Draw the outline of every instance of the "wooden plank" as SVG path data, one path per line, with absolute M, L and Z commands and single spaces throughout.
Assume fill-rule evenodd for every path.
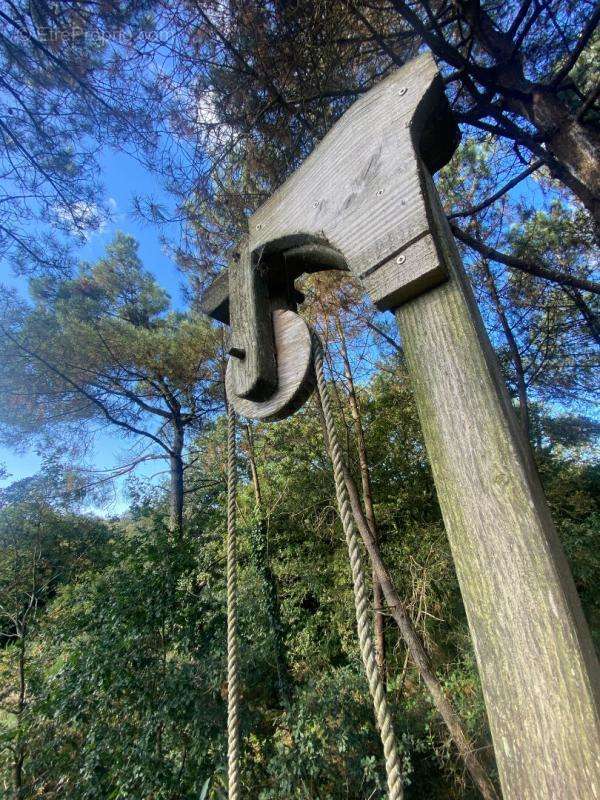
M 363 282 L 368 288 L 370 297 L 381 311 L 396 307 L 444 281 L 447 277 L 445 262 L 440 258 L 433 238 L 430 234 L 426 234 L 401 251 L 363 275 Z M 392 285 L 398 287 L 393 291 L 389 290 Z
M 305 162 L 285 183 L 249 220 L 250 249 L 254 250 L 264 244 L 301 232 L 322 237 L 335 249 L 343 253 L 350 270 L 358 277 L 429 231 L 429 224 L 425 199 L 421 190 L 421 179 L 415 151 L 431 119 L 440 120 L 440 109 L 446 102 L 439 74 L 431 55 L 425 54 L 410 62 L 372 89 L 352 106 L 332 128 Z M 439 124 L 439 146 L 450 155 L 456 142 L 451 124 L 447 120 L 445 129 Z M 427 158 L 440 160 L 439 152 L 434 155 L 430 151 Z M 399 288 L 395 285 L 389 288 L 394 292 Z
M 454 558 L 482 682 L 504 800 L 597 800 L 600 794 L 600 692 L 598 663 L 570 572 L 547 507 L 528 444 L 524 440 L 432 181 L 428 179 L 425 186 L 432 211 L 432 231 L 450 271 L 450 281 L 398 308 L 396 313 L 439 499 Z
M 200 305 L 201 312 L 225 324 L 229 324 L 229 271 L 226 269 L 217 276 L 203 294 Z
M 441 79 L 432 56 L 426 53 L 413 60 L 381 82 L 360 99 L 341 117 L 298 170 L 249 219 L 249 247 L 257 255 L 265 247 L 271 254 L 318 243 L 320 247 L 342 256 L 347 268 L 360 278 L 380 308 L 390 308 L 403 293 L 404 272 L 386 269 L 386 281 L 377 278 L 374 270 L 400 254 L 429 231 L 428 210 L 422 188 L 421 159 L 432 170 L 449 161 L 458 141 L 458 133 L 448 108 Z M 418 264 L 415 260 L 410 281 L 419 285 L 434 285 L 445 278 L 442 261 L 427 275 L 417 276 Z M 225 304 L 222 298 L 217 305 L 212 300 L 215 316 L 223 317 Z M 412 296 L 410 288 L 404 295 Z
M 277 387 L 277 370 L 269 296 L 266 282 L 258 267 L 252 263 L 252 259 L 247 246 L 242 246 L 238 261 L 231 264 L 229 270 L 229 308 L 232 331 L 230 346 L 232 379 L 235 393 L 238 397 L 259 401 L 271 396 Z

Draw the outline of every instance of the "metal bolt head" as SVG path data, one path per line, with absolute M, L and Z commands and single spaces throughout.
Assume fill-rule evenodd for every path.
M 233 357 L 237 358 L 241 360 L 245 358 L 246 353 L 244 349 L 240 347 L 234 346 L 230 346 L 228 350 L 228 354 Z
M 402 254 L 398 256 L 397 255 L 396 262 L 399 266 L 400 265 L 404 264 L 406 260 L 406 256 Z

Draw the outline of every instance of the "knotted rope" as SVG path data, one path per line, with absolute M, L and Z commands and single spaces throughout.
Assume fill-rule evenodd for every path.
M 237 628 L 237 557 L 236 512 L 237 469 L 236 456 L 236 420 L 233 405 L 228 403 L 227 449 L 227 490 L 228 494 L 227 513 L 227 663 L 228 687 L 228 800 L 240 800 L 240 743 L 239 720 L 240 695 L 239 680 L 239 662 Z
M 347 544 L 352 573 L 358 635 L 361 654 L 374 706 L 375 714 L 383 745 L 388 786 L 389 800 L 402 800 L 403 794 L 400 765 L 395 735 L 382 681 L 376 661 L 375 650 L 370 633 L 370 621 L 369 606 L 365 585 L 365 575 L 358 538 L 355 527 L 343 471 L 342 455 L 337 435 L 330 397 L 324 373 L 322 345 L 317 336 L 313 334 L 313 356 L 318 390 L 324 416 L 330 455 L 333 467 L 338 508 Z

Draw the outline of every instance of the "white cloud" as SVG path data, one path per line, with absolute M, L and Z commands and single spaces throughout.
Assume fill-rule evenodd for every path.
M 199 124 L 207 125 L 218 124 L 219 120 L 215 100 L 215 96 L 213 90 L 206 90 L 200 98 L 197 104 L 197 120 Z
M 108 223 L 111 210 L 117 205 L 113 198 L 109 198 L 109 208 L 103 208 L 97 204 L 79 200 L 70 206 L 60 205 L 55 208 L 57 218 L 70 233 L 81 237 L 87 241 L 94 235 L 103 232 Z

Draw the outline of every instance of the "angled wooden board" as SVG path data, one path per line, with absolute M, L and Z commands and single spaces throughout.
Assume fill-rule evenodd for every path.
M 434 284 L 444 278 L 445 270 L 442 260 L 424 262 L 409 248 L 429 233 L 430 225 L 423 183 L 421 155 L 416 156 L 424 131 L 442 117 L 446 104 L 440 77 L 432 56 L 425 54 L 411 61 L 372 89 L 343 115 L 304 163 L 249 220 L 250 249 L 257 252 L 263 245 L 302 234 L 311 234 L 342 253 L 351 272 L 363 280 L 374 301 L 383 308 L 402 302 L 420 291 L 423 283 Z M 438 144 L 428 135 L 429 152 L 421 154 L 435 167 L 446 160 L 456 144 L 455 132 L 440 128 Z M 394 273 L 387 268 L 385 285 L 375 277 L 376 267 L 403 253 L 407 267 Z M 423 281 L 422 269 L 431 274 Z
M 382 309 L 395 307 L 445 279 L 447 271 L 442 258 L 422 260 L 422 246 L 413 246 L 430 233 L 430 224 L 427 193 L 423 191 L 425 173 L 434 171 L 449 161 L 458 141 L 458 132 L 450 114 L 441 79 L 431 54 L 424 54 L 409 62 L 373 88 L 349 108 L 300 167 L 249 219 L 249 245 L 256 258 L 263 252 L 284 252 L 317 242 L 328 247 L 330 253 L 338 253 L 349 270 L 362 281 L 374 302 Z M 222 284 L 219 292 L 210 294 L 205 309 L 221 320 L 228 314 Z M 385 281 L 377 274 L 378 266 L 385 266 Z M 318 268 L 313 253 L 310 270 Z M 430 238 L 428 247 L 436 248 Z

